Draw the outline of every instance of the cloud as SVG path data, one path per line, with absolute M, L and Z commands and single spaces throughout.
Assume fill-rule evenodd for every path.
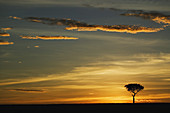
M 6 27 L 8 28 L 0 28 L 0 30 L 2 30 L 6 31 L 7 30 L 11 30 L 13 28 L 9 27 Z
M 136 102 L 139 103 L 167 103 L 165 102 L 169 103 L 170 99 L 170 98 L 158 98 L 154 99 L 150 98 L 152 99 L 137 99 Z
M 111 26 L 99 25 L 95 25 L 97 26 L 92 27 L 94 26 L 86 27 L 76 27 L 72 26 L 74 27 L 68 27 L 64 29 L 68 30 L 72 30 L 83 31 L 96 31 L 100 30 L 100 31 L 115 32 L 124 32 L 134 34 L 142 32 L 148 33 L 162 31 L 160 30 L 165 30 L 162 28 L 155 28 L 143 27 L 132 25 L 134 26 L 124 25 L 115 25 Z
M 163 79 L 166 81 L 170 81 L 170 77 L 169 79 Z
M 113 0 L 115 1 L 111 0 L 104 0 L 106 1 L 100 0 L 94 0 L 89 2 L 85 2 L 82 4 L 86 4 L 83 6 L 89 7 L 89 3 L 91 7 L 92 6 L 96 8 L 116 8 L 120 10 L 133 9 L 137 9 L 148 10 L 153 11 L 151 10 L 162 11 L 167 11 L 167 13 L 170 9 L 169 8 L 169 1 L 167 0 L 160 0 L 162 1 L 156 0 L 145 0 L 147 1 L 139 0 Z
M 156 101 L 156 100 L 162 101 L 160 100 L 168 99 L 166 98 L 170 99 L 170 97 L 169 93 L 161 93 L 163 94 L 158 93 L 154 94 L 150 93 L 152 94 L 147 94 L 148 99 L 152 99 Z M 157 101 L 157 102 L 158 102 L 159 101 Z
M 41 20 L 33 19 L 29 21 L 36 22 L 41 22 L 39 23 L 43 22 Z
M 14 44 L 14 42 L 11 42 L 0 40 L 0 45 L 7 45 Z
M 168 53 L 161 53 L 157 54 L 136 54 L 132 56 L 125 58 L 115 58 L 115 60 L 111 61 L 110 61 L 112 58 L 112 55 L 111 58 L 109 57 L 108 56 L 109 61 L 100 62 L 99 61 L 94 63 L 89 64 L 91 65 L 106 66 L 125 66 L 123 67 L 127 66 L 125 67 L 136 66 L 158 66 L 163 64 L 167 64 L 167 66 L 169 62 L 170 64 L 170 54 Z
M 170 15 L 166 15 L 158 12 L 152 12 L 154 11 L 148 12 L 146 12 L 142 10 L 126 10 L 127 12 L 120 15 L 128 16 L 132 16 L 141 17 L 145 19 L 150 19 L 155 22 L 158 23 L 170 24 Z M 124 11 L 125 9 L 110 8 L 108 8 L 108 9 L 116 11 Z M 96 7 L 89 4 L 82 4 L 83 6 L 88 7 Z M 97 7 L 103 9 L 106 7 Z M 166 27 L 165 25 L 164 27 Z
M 127 12 L 120 15 L 128 16 L 132 16 L 141 17 L 145 19 L 149 19 L 157 23 L 159 23 L 170 24 L 170 15 L 166 15 L 158 12 L 152 12 L 154 11 L 148 12 L 146 12 L 142 10 L 126 10 Z M 123 11 L 126 9 L 122 10 L 124 9 L 111 8 L 108 8 L 108 9 L 116 11 Z M 88 7 L 94 7 L 94 6 L 87 4 L 83 4 L 83 6 Z M 97 8 L 102 8 L 102 9 L 105 7 L 99 7 Z M 163 26 L 165 27 L 169 26 L 167 25 L 168 26 Z
M 70 26 L 65 28 L 67 30 L 87 31 L 97 31 L 99 30 L 109 32 L 124 32 L 134 34 L 142 32 L 150 33 L 153 32 L 157 32 L 165 29 L 163 28 L 155 28 L 145 27 L 133 25 L 92 25 L 82 22 L 70 19 L 66 19 L 50 18 L 41 17 L 43 18 L 35 17 L 26 17 L 28 18 L 23 18 L 23 20 L 27 20 L 28 21 L 41 23 L 51 25 L 63 25 Z M 33 36 L 32 39 L 34 39 Z
M 62 78 L 67 76 L 67 74 L 64 76 L 57 75 L 55 74 L 51 74 L 53 75 L 49 75 L 44 77 L 35 77 L 31 78 L 17 79 L 13 79 L 1 80 L 0 85 L 1 86 L 8 85 L 17 84 L 30 83 L 34 83 L 38 82 L 47 81 L 53 80 L 62 79 Z
M 5 37 L 6 36 L 10 36 L 10 34 L 6 33 L 0 33 L 0 36 L 4 36 Z
M 11 89 L 8 91 L 16 91 L 29 93 L 44 93 L 46 91 L 42 90 L 32 89 L 22 89 L 18 88 L 20 89 Z
M 74 37 L 60 36 L 34 36 L 36 37 L 30 36 L 21 36 L 23 40 L 24 39 L 36 39 L 49 40 L 76 40 L 79 39 Z
M 36 48 L 39 48 L 38 44 L 37 46 L 33 46 Z
M 33 83 L 41 82 L 46 81 L 58 80 L 65 81 L 70 80 L 76 82 L 87 83 L 91 83 L 90 85 L 96 84 L 94 80 L 98 83 L 99 81 L 99 85 L 102 79 L 104 83 L 111 80 L 113 78 L 112 82 L 120 82 L 120 79 L 122 82 L 125 81 L 130 78 L 131 76 L 133 81 L 134 80 L 138 79 L 139 80 L 148 81 L 152 79 L 153 79 L 152 74 L 154 78 L 156 75 L 159 80 L 158 80 L 161 84 L 163 83 L 167 84 L 166 83 L 165 79 L 169 79 L 169 75 L 170 71 L 168 67 L 170 66 L 170 54 L 160 53 L 162 54 L 140 54 L 128 57 L 126 59 L 122 59 L 122 58 L 116 60 L 116 58 L 112 59 L 105 61 L 100 61 L 92 63 L 90 63 L 86 65 L 78 67 L 75 67 L 71 72 L 60 75 L 58 74 L 54 74 L 42 77 L 27 78 L 21 79 L 11 79 L 4 81 L 1 80 L 0 86 L 10 85 L 14 84 Z M 136 75 L 139 75 L 143 77 L 145 75 L 150 75 L 143 78 L 139 78 Z M 91 81 L 93 81 L 94 82 L 92 84 Z M 148 77 L 151 77 L 151 78 L 148 79 Z M 119 77 L 122 76 L 122 78 Z M 132 77 L 136 77 L 135 76 L 137 77 L 135 78 Z M 154 82 L 154 81 L 155 80 L 151 81 Z M 110 84 L 109 82 L 107 83 Z
M 170 24 L 170 15 L 165 15 L 161 13 L 155 12 L 145 12 L 142 10 L 130 10 L 126 13 L 120 15 L 128 16 L 132 16 L 141 17 L 145 19 L 149 19 L 157 23 L 159 23 Z
M 22 20 L 22 18 L 13 16 L 9 16 L 9 18 L 18 19 L 18 20 Z

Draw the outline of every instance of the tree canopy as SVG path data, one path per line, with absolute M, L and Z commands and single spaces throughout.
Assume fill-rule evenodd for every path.
M 130 84 L 123 86 L 126 87 L 128 91 L 132 93 L 133 99 L 133 103 L 135 103 L 135 97 L 138 92 L 144 89 L 144 86 L 143 86 L 139 84 Z
M 129 91 L 136 95 L 138 92 L 144 89 L 144 86 L 143 86 L 139 84 L 130 84 L 123 86 L 126 87 L 128 91 Z

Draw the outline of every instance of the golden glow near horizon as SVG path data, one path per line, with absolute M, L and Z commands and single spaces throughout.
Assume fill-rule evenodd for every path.
M 141 84 L 146 88 L 142 91 L 136 96 L 136 102 L 140 103 L 141 102 L 158 102 L 159 99 L 170 98 L 170 96 L 168 93 L 160 94 L 152 94 L 151 92 L 162 89 L 163 90 L 161 86 L 170 85 L 165 78 L 169 77 L 170 72 L 169 68 L 170 64 L 165 64 L 170 61 L 170 54 L 165 54 L 161 53 L 160 55 L 154 54 L 140 54 L 135 56 L 131 56 L 129 59 L 122 61 L 117 61 L 99 62 L 87 64 L 87 66 L 74 68 L 71 72 L 64 74 L 59 75 L 55 74 L 49 75 L 42 77 L 37 78 L 37 77 L 28 78 L 22 79 L 12 79 L 1 81 L 0 86 L 5 86 L 18 84 L 24 84 L 28 83 L 31 84 L 45 82 L 48 84 L 51 81 L 56 81 L 53 86 L 46 86 L 34 88 L 26 88 L 22 87 L 17 89 L 16 88 L 8 89 L 12 93 L 16 93 L 23 96 L 23 100 L 22 102 L 18 100 L 8 101 L 10 103 L 51 103 L 131 103 L 132 99 L 131 95 L 126 90 L 123 86 L 128 83 L 135 83 L 137 82 Z M 35 93 L 41 93 L 37 100 L 29 100 L 29 97 L 27 97 L 27 93 L 33 93 L 35 97 Z M 63 81 L 63 85 L 54 85 L 59 81 Z M 161 82 L 154 81 L 155 75 Z M 159 85 L 161 87 L 157 88 L 155 85 Z M 148 80 L 152 80 L 152 82 L 147 82 Z M 48 94 L 52 95 L 54 96 L 49 97 Z M 68 83 L 72 80 L 72 84 Z M 151 87 L 152 84 L 155 87 Z M 135 65 L 135 70 L 133 69 Z M 80 97 L 75 96 L 79 95 Z M 104 66 L 107 64 L 108 66 Z M 141 79 L 141 75 L 143 75 Z M 26 96 L 28 99 L 27 101 Z M 46 99 L 41 99 L 44 98 Z

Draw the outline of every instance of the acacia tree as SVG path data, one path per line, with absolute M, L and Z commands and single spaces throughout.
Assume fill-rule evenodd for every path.
M 130 84 L 123 86 L 126 87 L 128 91 L 132 93 L 133 99 L 133 103 L 135 103 L 135 97 L 138 92 L 144 89 L 144 86 L 143 86 L 139 84 Z

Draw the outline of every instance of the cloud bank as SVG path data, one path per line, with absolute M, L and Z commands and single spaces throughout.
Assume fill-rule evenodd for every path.
M 78 38 L 73 37 L 59 36 L 34 36 L 36 37 L 30 36 L 21 36 L 23 40 L 24 39 L 36 39 L 49 40 L 77 40 Z
M 67 30 L 87 31 L 96 31 L 101 30 L 99 31 L 114 32 L 124 32 L 134 34 L 142 32 L 150 33 L 153 32 L 157 32 L 161 30 L 164 30 L 164 28 L 155 28 L 145 27 L 133 25 L 93 25 L 78 21 L 70 19 L 66 19 L 50 18 L 41 17 L 43 18 L 35 17 L 26 17 L 28 18 L 23 18 L 21 19 L 26 20 L 28 21 L 41 23 L 51 25 L 61 25 L 70 26 L 65 28 Z M 18 18 L 15 17 L 10 17 L 16 19 Z

